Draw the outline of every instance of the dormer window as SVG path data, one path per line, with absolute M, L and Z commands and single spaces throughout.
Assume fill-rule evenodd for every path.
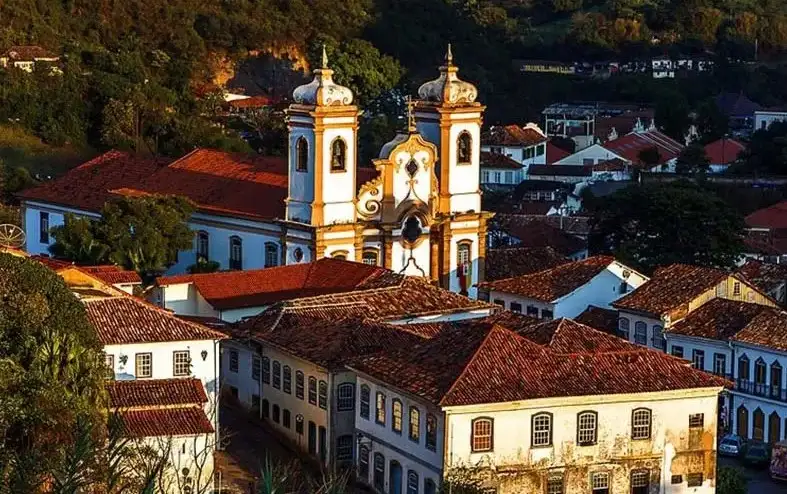
M 330 172 L 342 172 L 346 171 L 346 142 L 341 138 L 336 138 L 331 145 L 331 165 Z
M 308 144 L 307 140 L 303 137 L 299 137 L 296 142 L 296 171 L 301 172 L 308 172 Z
M 462 165 L 467 164 L 471 164 L 472 160 L 472 138 L 469 132 L 465 131 L 459 135 L 457 142 L 457 160 L 458 164 Z

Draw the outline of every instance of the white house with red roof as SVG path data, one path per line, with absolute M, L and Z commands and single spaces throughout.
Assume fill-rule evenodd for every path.
M 510 313 L 456 324 L 413 325 L 406 328 L 413 343 L 405 347 L 388 346 L 384 350 L 355 358 L 347 366 L 357 374 L 356 445 L 357 478 L 379 492 L 438 492 L 441 482 L 457 471 L 480 479 L 483 488 L 502 494 L 532 492 L 567 493 L 715 492 L 718 395 L 729 381 L 693 369 L 680 359 L 639 347 L 583 325 L 564 319 L 540 323 Z
M 783 201 L 750 213 L 745 219 L 746 225 L 746 237 L 744 241 L 746 245 L 746 257 L 778 264 L 783 264 L 787 262 L 787 201 Z
M 484 156 L 484 153 L 510 158 L 514 162 L 519 164 L 520 172 L 520 182 L 522 176 L 526 175 L 530 165 L 537 164 L 547 164 L 547 136 L 536 123 L 528 123 L 523 126 L 514 125 L 498 126 L 491 126 L 481 137 L 482 169 L 485 160 L 487 164 L 496 162 L 494 156 Z M 513 183 L 509 181 L 504 182 L 496 181 L 495 183 Z M 504 162 L 499 157 L 497 161 Z
M 408 127 L 384 146 L 370 168 L 357 163 L 357 128 L 360 111 L 353 103 L 353 91 L 334 82 L 326 57 L 311 82 L 295 89 L 287 117 L 289 131 L 288 158 L 247 156 L 200 148 L 176 160 L 155 159 L 111 151 L 72 170 L 62 177 L 20 193 L 29 253 L 44 254 L 52 243 L 50 228 L 62 224 L 65 212 L 96 219 L 105 201 L 114 197 L 165 194 L 186 196 L 198 207 L 188 224 L 195 233 L 193 248 L 180 254 L 170 274 L 181 274 L 200 259 L 216 261 L 225 270 L 255 269 L 306 262 L 326 257 L 363 261 L 429 280 L 452 291 L 474 293 L 474 285 L 484 277 L 486 223 L 491 214 L 481 211 L 480 175 L 481 122 L 484 108 L 477 100 L 477 90 L 472 84 L 459 80 L 450 48 L 437 78 L 422 85 L 408 112 Z
M 743 144 L 733 139 L 723 138 L 712 142 L 704 146 L 705 153 L 710 163 L 709 168 L 712 173 L 720 173 L 724 171 L 734 162 L 736 162 L 745 149 Z

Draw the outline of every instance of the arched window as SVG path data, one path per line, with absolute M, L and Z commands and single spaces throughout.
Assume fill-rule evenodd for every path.
M 470 164 L 472 161 L 472 138 L 469 132 L 464 131 L 458 136 L 457 143 L 457 163 L 460 165 Z
M 377 249 L 371 248 L 367 248 L 363 250 L 362 261 L 364 264 L 376 266 L 378 263 L 379 254 Z
M 242 270 L 242 241 L 240 237 L 236 236 L 231 236 L 229 240 L 230 244 L 230 249 L 229 268 L 233 270 Z
M 308 144 L 307 140 L 303 137 L 299 137 L 296 142 L 296 171 L 301 172 L 308 172 L 308 163 L 309 157 Z
M 754 367 L 754 380 L 756 388 L 755 391 L 759 393 L 763 393 L 766 382 L 766 373 L 767 375 L 766 364 L 762 358 L 758 358 L 755 362 Z
M 278 245 L 273 242 L 266 242 L 264 248 L 264 267 L 273 267 L 278 265 L 279 263 Z
M 737 410 L 736 425 L 737 435 L 745 439 L 749 438 L 748 415 L 748 411 L 744 405 L 740 405 Z
M 647 345 L 647 325 L 642 321 L 636 321 L 635 326 L 634 343 L 645 346 Z
M 750 377 L 750 363 L 748 358 L 746 355 L 742 355 L 739 359 L 738 366 L 738 376 L 739 380 L 749 381 Z
M 301 371 L 296 371 L 296 379 L 295 392 L 296 398 L 303 400 L 304 398 L 304 373 Z
M 273 382 L 272 384 L 274 388 L 279 389 L 281 388 L 281 365 L 279 361 L 273 361 Z
M 597 413 L 592 411 L 578 413 L 577 419 L 577 443 L 581 446 L 587 446 L 596 444 L 597 440 Z
M 473 452 L 480 452 L 491 451 L 493 448 L 493 419 L 489 418 L 475 418 L 471 424 L 472 433 L 471 444 L 471 448 Z
M 378 392 L 376 394 L 376 423 L 383 425 L 385 424 L 386 414 L 385 405 L 386 407 L 386 397 L 384 393 Z
M 411 470 L 408 472 L 407 483 L 407 494 L 418 494 L 419 488 L 419 477 L 416 471 Z
M 771 366 L 770 373 L 770 384 L 771 396 L 778 399 L 780 398 L 782 383 L 782 368 L 780 364 L 776 361 L 774 361 Z
M 309 389 L 308 390 L 308 402 L 313 405 L 317 405 L 317 382 L 316 378 L 310 376 L 308 382 Z
M 437 422 L 436 417 L 432 414 L 427 414 L 426 421 L 426 448 L 432 451 L 436 451 L 437 437 Z
M 420 440 L 420 413 L 417 407 L 411 406 L 409 410 L 409 437 L 412 441 L 419 442 Z
M 331 254 L 331 258 L 336 259 L 343 260 L 347 260 L 348 256 L 348 252 L 343 250 L 341 251 L 336 251 Z
M 392 401 L 392 421 L 391 425 L 394 432 L 401 434 L 402 430 L 402 426 L 403 412 L 402 402 L 398 399 L 394 398 Z
M 369 476 L 369 458 L 370 452 L 367 446 L 364 445 L 359 448 L 359 465 L 358 474 L 359 478 L 365 482 L 368 482 Z
M 319 380 L 319 407 L 327 410 L 327 382 L 323 380 Z
M 361 386 L 360 395 L 360 413 L 361 417 L 368 420 L 370 417 L 370 387 L 365 384 Z
M 768 436 L 768 442 L 773 445 L 781 439 L 780 429 L 781 427 L 781 420 L 779 415 L 775 410 L 769 415 Z
M 624 317 L 620 317 L 618 327 L 620 336 L 628 341 L 630 337 L 630 320 Z
M 286 364 L 283 368 L 283 391 L 286 393 L 291 394 L 292 390 L 291 391 L 292 385 L 292 374 L 291 367 Z
M 632 439 L 649 439 L 651 435 L 651 411 L 648 409 L 641 408 L 639 409 L 635 409 L 632 413 L 632 431 L 631 435 Z
M 436 486 L 435 482 L 431 479 L 425 479 L 424 486 L 424 494 L 436 494 Z
M 261 358 L 262 364 L 262 381 L 266 384 L 270 384 L 271 375 L 270 358 L 265 356 Z
M 457 244 L 457 272 L 460 288 L 460 293 L 467 294 L 469 287 L 473 284 L 472 275 L 472 243 L 468 241 L 462 241 Z
M 552 414 L 544 412 L 536 414 L 532 417 L 532 434 L 531 443 L 532 447 L 541 447 L 550 446 L 552 443 Z
M 346 142 L 341 138 L 336 138 L 331 145 L 331 159 L 330 172 L 342 172 L 346 171 Z
M 654 325 L 652 328 L 653 333 L 652 338 L 653 343 L 653 347 L 657 349 L 664 350 L 666 349 L 666 344 L 665 340 L 663 336 L 663 327 L 660 325 Z
M 197 234 L 197 249 L 196 247 L 197 260 L 208 261 L 209 259 L 209 234 L 204 231 L 199 231 Z
M 763 411 L 758 407 L 753 413 L 753 421 L 752 438 L 757 441 L 763 441 L 764 439 L 765 416 Z
M 350 411 L 354 410 L 354 395 L 355 385 L 352 383 L 342 383 L 337 388 L 337 407 L 338 411 Z
M 383 492 L 385 485 L 385 459 L 382 453 L 375 453 L 374 458 L 374 478 L 373 480 L 374 488 L 378 490 L 378 492 Z

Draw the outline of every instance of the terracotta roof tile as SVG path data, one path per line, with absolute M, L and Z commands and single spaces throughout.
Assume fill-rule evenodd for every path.
M 522 164 L 521 164 L 510 157 L 500 153 L 480 152 L 480 164 L 481 168 L 508 169 L 515 170 L 519 170 L 523 168 Z
M 640 152 L 646 149 L 654 147 L 659 151 L 660 159 L 658 164 L 662 164 L 678 156 L 684 146 L 673 139 L 656 130 L 628 134 L 611 141 L 606 142 L 602 147 L 626 159 L 635 164 L 641 165 L 642 163 L 639 157 Z
M 739 342 L 776 350 L 784 352 L 787 351 L 787 313 L 780 309 L 774 308 L 766 308 L 755 315 L 751 321 L 730 339 Z
M 119 266 L 109 265 L 102 265 L 98 266 L 80 266 L 80 269 L 111 285 L 118 284 L 141 283 L 141 279 L 137 272 L 129 270 L 125 270 Z
M 578 323 L 582 324 L 612 335 L 617 335 L 619 315 L 617 310 L 602 308 L 591 305 L 574 319 Z
M 144 437 L 177 436 L 207 434 L 214 432 L 214 428 L 201 407 L 186 407 L 182 408 L 173 408 L 138 410 L 127 411 L 120 414 L 126 436 L 136 438 Z
M 493 126 L 485 133 L 482 139 L 483 144 L 516 147 L 521 147 L 532 146 L 546 141 L 547 139 L 545 135 L 534 128 L 530 127 L 520 127 L 516 125 L 508 125 L 506 126 Z
M 779 229 L 787 229 L 787 201 L 783 201 L 768 207 L 758 210 L 746 216 L 745 221 L 749 228 L 762 228 L 774 230 Z
M 273 105 L 273 100 L 266 96 L 251 96 L 251 97 L 233 100 L 229 101 L 228 104 L 231 107 L 236 109 L 257 108 L 261 108 Z
M 749 259 L 737 272 L 749 280 L 761 290 L 768 293 L 782 285 L 787 283 L 787 265 L 779 264 L 765 263 L 761 261 Z
M 500 214 L 494 219 L 499 228 L 520 241 L 518 247 L 541 248 L 549 247 L 559 254 L 565 256 L 571 256 L 587 249 L 587 242 L 551 224 L 550 217 L 543 217 L 523 215 L 504 215 Z M 567 225 L 572 218 L 564 218 Z
M 480 283 L 479 287 L 490 291 L 495 291 L 513 294 L 532 299 L 548 302 L 552 302 L 569 294 L 590 281 L 605 270 L 608 266 L 614 262 L 614 258 L 607 256 L 595 256 L 583 260 L 564 264 L 536 273 L 488 282 Z
M 268 305 L 284 300 L 364 289 L 397 286 L 402 282 L 403 276 L 397 275 L 383 268 L 359 263 L 329 258 L 324 258 L 313 262 L 254 270 L 159 277 L 156 284 L 163 286 L 187 283 L 193 283 L 203 298 L 216 309 L 223 310 Z
M 185 378 L 181 379 L 144 379 L 120 381 L 112 381 L 106 384 L 111 408 L 125 409 L 147 407 L 185 405 L 198 405 L 207 403 L 208 399 L 203 385 L 199 379 L 193 378 Z
M 97 213 L 111 196 L 110 190 L 139 183 L 172 160 L 150 158 L 114 150 L 103 154 L 71 170 L 61 177 L 44 183 L 36 187 L 22 191 L 18 196 L 25 200 L 36 200 L 68 206 Z
M 180 319 L 170 312 L 131 296 L 122 296 L 83 300 L 88 316 L 95 329 L 102 344 L 107 345 L 153 342 L 207 340 L 217 340 L 226 338 L 223 334 L 191 322 Z
M 486 265 L 486 281 L 492 281 L 517 276 L 530 274 L 570 262 L 550 247 L 508 247 L 487 250 Z
M 680 264 L 674 264 L 657 270 L 654 275 L 649 281 L 623 297 L 615 301 L 612 305 L 619 309 L 627 309 L 659 316 L 690 302 L 704 292 L 717 285 L 729 275 L 722 271 L 716 269 Z
M 548 142 L 546 148 L 546 164 L 551 165 L 560 160 L 570 155 L 571 153 L 558 147 L 551 142 Z
M 704 147 L 705 153 L 709 159 L 711 164 L 726 165 L 731 163 L 738 159 L 739 155 L 745 150 L 745 146 L 736 140 L 730 139 L 720 139 L 708 144 Z
M 764 311 L 774 310 L 766 306 L 752 303 L 717 298 L 708 302 L 688 315 L 683 319 L 670 327 L 666 331 L 673 334 L 725 341 L 747 326 L 757 315 Z

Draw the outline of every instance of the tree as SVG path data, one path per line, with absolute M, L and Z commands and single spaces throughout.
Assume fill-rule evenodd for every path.
M 110 247 L 100 239 L 96 237 L 95 221 L 88 218 L 78 217 L 71 213 L 65 213 L 64 224 L 53 227 L 51 233 L 55 242 L 49 248 L 50 253 L 56 257 L 70 260 L 79 264 L 95 265 L 107 262 L 110 251 Z
M 742 155 L 743 163 L 736 171 L 747 173 L 768 173 L 782 175 L 787 173 L 787 122 L 774 122 L 765 130 L 759 130 L 754 133 L 748 147 Z
M 710 160 L 707 155 L 703 146 L 698 143 L 693 143 L 683 149 L 679 155 L 676 162 L 676 172 L 680 174 L 686 174 L 698 172 L 707 172 L 710 164 Z
M 695 123 L 699 134 L 703 142 L 708 143 L 714 141 L 723 137 L 727 134 L 729 127 L 728 117 L 721 112 L 718 106 L 713 99 L 707 99 L 700 104 L 697 108 Z
M 61 480 L 68 476 L 61 465 L 80 446 L 78 438 L 89 428 L 91 436 L 103 437 L 102 427 L 90 427 L 86 424 L 101 424 L 105 400 L 103 382 L 106 373 L 101 356 L 102 347 L 81 303 L 58 275 L 38 262 L 0 253 L 0 350 L 0 434 L 0 492 L 35 492 L 46 481 L 58 482 L 57 472 L 63 473 Z
M 641 150 L 638 154 L 638 158 L 640 162 L 646 165 L 650 168 L 657 165 L 661 162 L 661 156 L 658 150 L 655 146 L 651 146 Z
M 717 474 L 717 494 L 746 494 L 747 490 L 747 482 L 744 473 L 738 468 L 723 466 L 719 466 Z
M 743 240 L 744 224 L 741 214 L 715 195 L 688 181 L 682 181 L 666 184 L 657 183 L 628 187 L 599 200 L 592 222 L 591 245 L 594 251 L 609 251 L 622 261 L 649 273 L 657 267 L 674 263 L 682 263 L 721 268 L 733 267 L 744 250 Z

